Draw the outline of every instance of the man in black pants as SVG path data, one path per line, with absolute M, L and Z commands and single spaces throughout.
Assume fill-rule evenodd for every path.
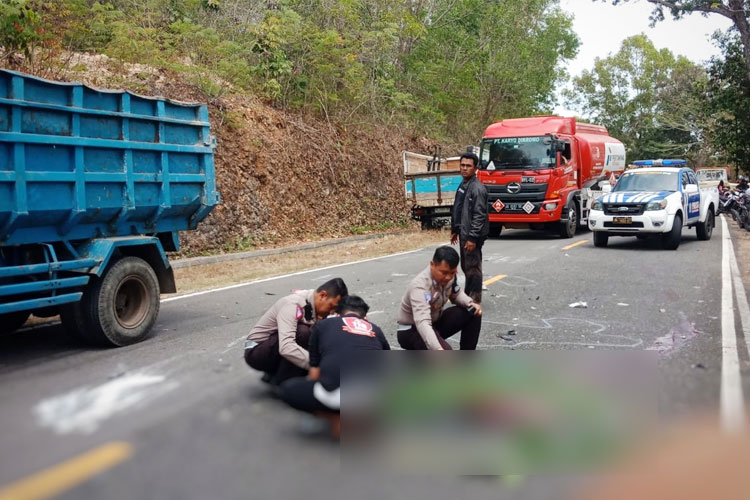
M 461 267 L 465 276 L 465 292 L 477 303 L 481 303 L 483 275 L 482 270 L 482 247 L 489 233 L 489 227 L 487 193 L 485 186 L 476 178 L 476 171 L 479 160 L 477 156 L 472 153 L 463 153 L 460 158 L 460 170 L 463 180 L 456 192 L 451 222 L 451 244 L 459 243 Z
M 365 301 L 358 296 L 348 295 L 341 299 L 338 309 L 341 316 L 326 319 L 318 323 L 313 327 L 309 342 L 310 371 L 307 378 L 299 377 L 288 380 L 281 385 L 281 398 L 295 409 L 328 417 L 331 421 L 334 436 L 338 435 L 338 414 L 340 410 L 340 366 L 349 359 L 354 351 L 377 350 L 391 350 L 381 328 L 364 319 L 369 309 Z
M 327 317 L 337 306 L 341 298 L 349 292 L 342 278 L 334 278 L 314 290 L 301 290 L 280 299 L 263 315 L 251 331 L 246 342 L 244 356 L 248 365 L 257 370 L 265 372 L 264 381 L 277 385 L 289 378 L 306 375 L 309 365 L 308 343 L 311 329 L 317 320 Z
M 476 349 L 481 327 L 482 306 L 465 294 L 458 285 L 456 277 L 459 257 L 456 251 L 448 246 L 440 246 L 435 252 L 429 266 L 411 281 L 403 297 L 397 318 L 398 326 L 397 338 L 401 347 L 408 350 L 452 350 L 451 346 L 445 340 L 461 330 L 460 350 L 472 350 Z M 443 309 L 448 300 L 457 305 Z

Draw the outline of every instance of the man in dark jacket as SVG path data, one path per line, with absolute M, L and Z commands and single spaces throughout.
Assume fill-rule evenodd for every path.
M 485 186 L 476 178 L 476 172 L 479 161 L 478 157 L 472 153 L 463 153 L 460 158 L 460 170 L 463 180 L 456 193 L 451 222 L 451 245 L 459 241 L 461 267 L 465 275 L 466 280 L 464 290 L 476 303 L 481 303 L 482 281 L 482 246 L 489 233 L 489 227 L 487 193 Z

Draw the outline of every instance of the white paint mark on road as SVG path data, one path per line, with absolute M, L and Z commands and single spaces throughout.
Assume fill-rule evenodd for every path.
M 169 391 L 177 387 L 177 382 L 165 382 L 165 376 L 135 373 L 122 376 L 96 387 L 82 387 L 67 393 L 40 401 L 32 410 L 39 426 L 51 428 L 59 434 L 68 434 L 75 433 L 90 434 L 96 431 L 101 423 L 113 416 L 146 400 Z
M 725 218 L 722 215 L 722 327 L 722 360 L 720 402 L 720 423 L 723 431 L 729 433 L 736 433 L 743 432 L 745 428 L 744 400 L 737 347 L 733 301 L 732 282 L 730 271 L 730 257 L 733 257 L 731 246 L 731 238 Z
M 527 286 L 531 287 L 535 287 L 539 284 L 537 282 L 531 279 L 519 276 L 515 276 L 509 275 L 500 281 L 500 284 L 511 287 L 523 287 Z
M 306 274 L 349 265 L 355 265 L 376 260 L 401 256 L 422 251 L 424 249 L 418 249 L 407 251 L 388 255 L 328 266 L 320 268 L 301 271 L 242 283 L 211 289 L 163 299 L 159 302 L 165 303 L 203 295 L 216 292 L 243 287 L 255 284 Z
M 391 276 L 396 277 L 403 277 L 408 275 L 405 273 L 392 273 Z
M 243 341 L 247 338 L 247 335 L 244 335 L 227 344 L 227 348 L 223 351 L 222 350 L 221 354 L 225 354 L 231 350 L 239 343 Z
M 370 316 L 380 314 L 382 314 L 386 311 L 382 310 L 378 310 L 376 311 L 371 311 L 367 313 L 367 316 Z

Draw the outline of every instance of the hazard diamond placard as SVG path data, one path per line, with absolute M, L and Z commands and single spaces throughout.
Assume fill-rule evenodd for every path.
M 504 207 L 505 206 L 502 202 L 502 201 L 498 199 L 492 205 L 494 209 L 498 212 L 500 212 Z

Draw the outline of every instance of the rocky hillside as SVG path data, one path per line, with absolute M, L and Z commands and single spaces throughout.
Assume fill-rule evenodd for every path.
M 319 118 L 278 110 L 253 97 L 234 92 L 227 87 L 226 92 L 208 103 L 213 134 L 219 139 L 215 155 L 217 182 L 223 201 L 196 230 L 182 233 L 182 254 L 190 255 L 241 250 L 335 237 L 413 225 L 409 218 L 409 206 L 404 199 L 401 154 L 403 150 L 427 152 L 432 145 L 427 139 L 415 137 L 404 131 L 380 128 L 367 124 L 346 130 Z M 37 72 L 38 76 L 65 81 L 78 81 L 98 88 L 123 88 L 139 94 L 193 102 L 202 102 L 202 94 L 178 75 L 135 64 L 124 64 L 100 55 L 77 55 L 67 62 L 65 70 Z

